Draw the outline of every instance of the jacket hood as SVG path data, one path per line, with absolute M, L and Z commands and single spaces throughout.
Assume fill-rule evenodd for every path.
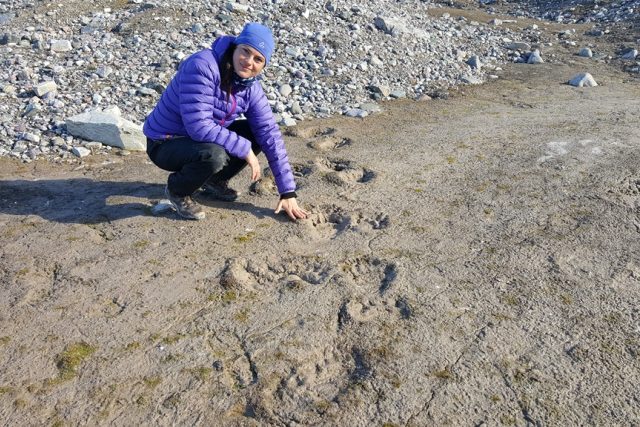
M 229 46 L 235 42 L 236 37 L 234 36 L 223 35 L 219 37 L 213 42 L 211 47 L 215 60 L 220 64 L 225 53 Z

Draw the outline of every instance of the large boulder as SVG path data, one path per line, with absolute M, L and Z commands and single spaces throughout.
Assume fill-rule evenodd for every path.
M 69 118 L 66 122 L 67 130 L 71 135 L 88 140 L 101 142 L 103 144 L 134 151 L 142 151 L 146 150 L 146 138 L 142 131 L 142 126 L 134 123 L 121 117 L 120 111 L 116 106 L 102 111 L 98 110 L 86 112 Z

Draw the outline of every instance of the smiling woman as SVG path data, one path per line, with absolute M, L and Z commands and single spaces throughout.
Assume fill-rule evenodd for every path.
M 211 48 L 195 53 L 182 63 L 157 105 L 145 121 L 143 130 L 147 138 L 147 154 L 158 167 L 171 172 L 168 178 L 166 194 L 180 216 L 189 219 L 204 219 L 204 210 L 190 198 L 201 189 L 207 194 L 220 200 L 233 201 L 240 194 L 228 186 L 228 181 L 248 164 L 251 169 L 251 181 L 260 179 L 261 170 L 257 155 L 264 151 L 275 178 L 280 197 L 275 213 L 284 210 L 291 219 L 305 218 L 308 214 L 297 205 L 294 179 L 282 136 L 276 123 L 268 101 L 257 77 L 268 64 L 275 47 L 271 31 L 263 25 L 249 22 L 237 37 L 223 36 L 215 40 Z M 236 120 L 243 113 L 247 120 Z

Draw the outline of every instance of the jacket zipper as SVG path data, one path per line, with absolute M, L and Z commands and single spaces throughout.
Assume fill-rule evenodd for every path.
M 230 94 L 232 101 L 232 107 L 230 112 L 226 114 L 226 116 L 221 120 L 220 125 L 223 127 L 227 119 L 229 119 L 235 112 L 237 106 L 237 102 L 235 97 L 234 97 L 233 93 Z

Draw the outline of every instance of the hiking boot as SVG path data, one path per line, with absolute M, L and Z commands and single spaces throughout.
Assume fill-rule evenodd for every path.
M 205 213 L 201 207 L 197 203 L 192 200 L 190 196 L 180 197 L 172 194 L 167 186 L 165 189 L 166 196 L 181 217 L 188 219 L 200 220 L 205 218 Z
M 233 189 L 228 186 L 228 181 L 220 181 L 208 180 L 202 187 L 206 195 L 219 200 L 224 201 L 234 201 L 238 198 L 239 194 L 236 190 Z

